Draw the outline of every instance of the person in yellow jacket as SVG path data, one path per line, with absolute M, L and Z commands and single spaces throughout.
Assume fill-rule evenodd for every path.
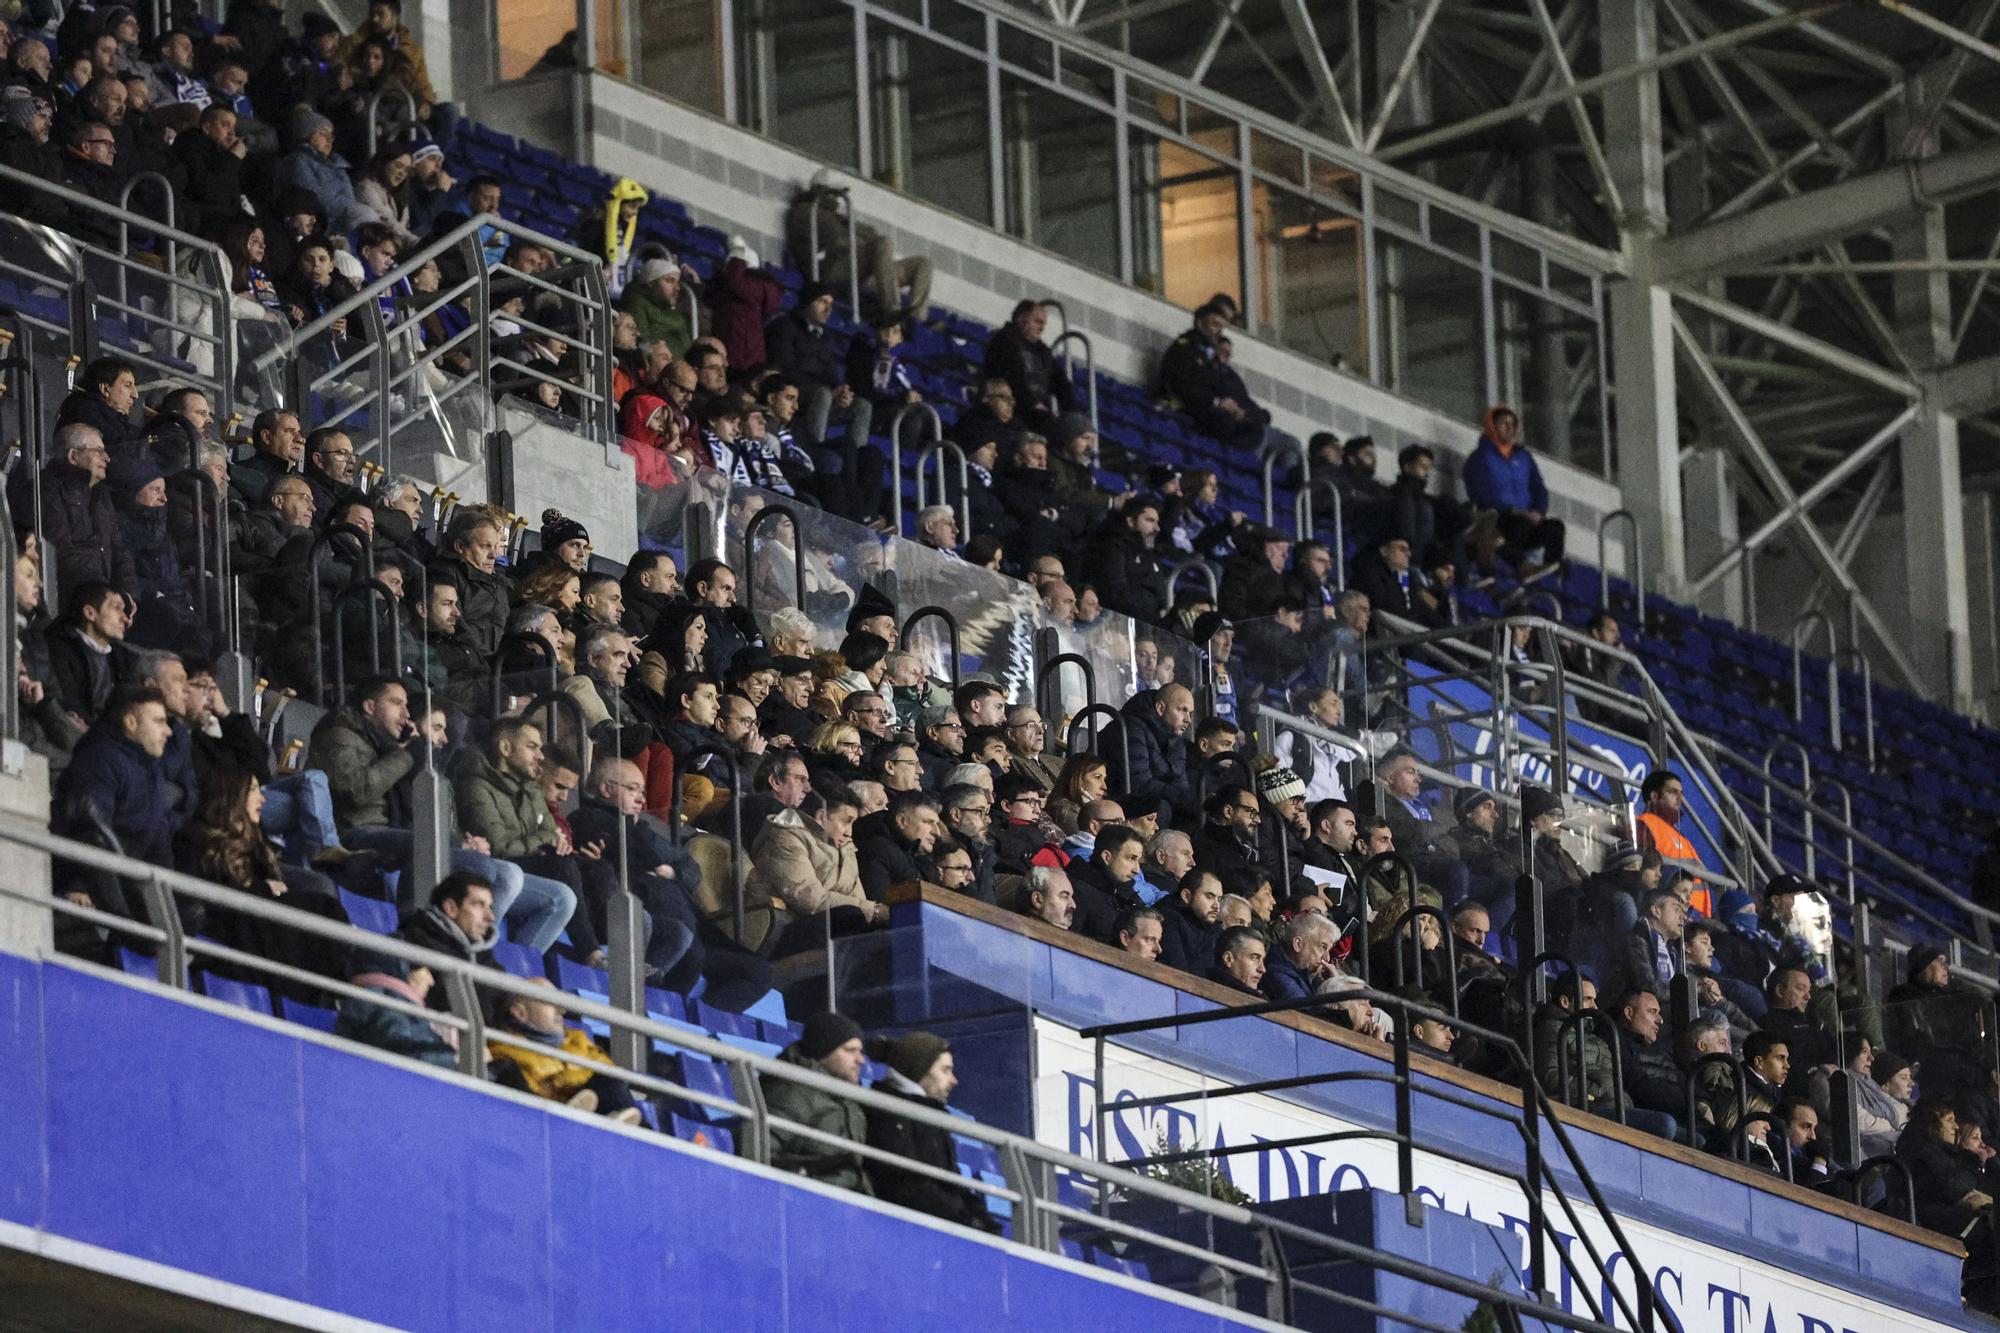
M 637 262 L 635 255 L 640 211 L 649 200 L 648 190 L 629 178 L 620 178 L 611 189 L 604 203 L 580 222 L 576 238 L 578 244 L 603 259 L 607 293 L 613 301 L 619 300 L 636 272 Z
M 624 1124 L 638 1124 L 642 1118 L 625 1082 L 604 1075 L 591 1066 L 610 1066 L 611 1060 L 582 1029 L 565 1027 L 561 1010 L 551 1002 L 518 996 L 510 998 L 496 1024 L 504 1034 L 488 1038 L 488 1052 L 497 1081 L 583 1111 L 597 1111 Z M 530 984 L 554 987 L 544 978 L 531 978 Z

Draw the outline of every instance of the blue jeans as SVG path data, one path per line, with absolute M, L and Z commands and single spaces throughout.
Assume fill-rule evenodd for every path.
M 329 786 L 325 773 L 315 768 L 277 777 L 264 788 L 265 802 L 261 823 L 265 831 L 280 838 L 283 844 L 283 858 L 288 864 L 303 865 L 323 850 L 342 845 L 335 824 Z
M 1628 1107 L 1625 1120 L 1629 1127 L 1651 1133 L 1666 1139 L 1680 1141 L 1680 1129 L 1677 1119 L 1669 1114 L 1639 1107 Z
M 461 847 L 452 851 L 450 859 L 453 870 L 465 870 L 480 875 L 492 884 L 495 916 L 507 922 L 511 939 L 543 953 L 557 941 L 575 908 L 575 895 L 565 884 L 524 873 L 518 865 Z M 345 834 L 345 845 L 353 849 L 376 851 L 407 869 L 415 840 L 412 831 L 385 826 L 353 828 Z

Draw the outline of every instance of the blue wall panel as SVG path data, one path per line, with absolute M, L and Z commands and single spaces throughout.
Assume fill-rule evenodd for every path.
M 0 1090 L 0 1195 L 11 1221 L 334 1311 L 433 1333 L 562 1333 L 611 1328 L 819 1333 L 823 1330 L 934 1327 L 1036 1330 L 1069 1326 L 1217 1333 L 1237 1323 L 1215 1308 L 1188 1309 L 1042 1257 L 769 1177 L 721 1155 L 597 1124 L 186 1001 L 92 973 L 0 955 L 0 1053 L 10 1071 Z

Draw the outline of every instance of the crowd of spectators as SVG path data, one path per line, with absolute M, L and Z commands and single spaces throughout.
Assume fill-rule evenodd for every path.
M 1220 506 L 1212 470 L 1145 468 L 1134 476 L 1101 466 L 1100 439 L 1045 340 L 1047 307 L 1026 299 L 988 346 L 975 402 L 952 429 L 969 462 L 964 491 L 917 515 L 918 541 L 1031 585 L 1052 620 L 1086 627 L 1110 612 L 1183 635 L 1207 657 L 1201 693 L 1158 668 L 1136 669 L 1137 689 L 1114 702 L 1128 760 L 1062 751 L 1063 718 L 972 676 L 954 691 L 899 642 L 899 606 L 872 587 L 851 595 L 836 634 L 808 583 L 753 617 L 737 603 L 757 573 L 712 558 L 685 567 L 652 539 L 607 573 L 582 523 L 549 510 L 535 550 L 511 542 L 508 515 L 484 504 L 443 511 L 418 481 L 362 477 L 353 439 L 270 407 L 224 440 L 215 403 L 169 385 L 142 403 L 138 366 L 111 355 L 81 366 L 38 473 L 18 467 L 9 480 L 20 555 L 14 568 L 25 737 L 55 771 L 55 831 L 331 918 L 345 919 L 339 890 L 392 897 L 411 878 L 424 802 L 442 793 L 452 869 L 421 902 L 405 893 L 400 935 L 439 952 L 485 960 L 502 933 L 587 966 L 604 966 L 611 907 L 628 886 L 643 912 L 646 981 L 741 1009 L 770 989 L 775 968 L 831 939 L 883 930 L 892 891 L 916 883 L 1094 941 L 1140 966 L 1178 970 L 1246 1001 L 1302 1001 L 1362 1042 L 1396 1035 L 1388 1012 L 1351 993 L 1362 983 L 1427 1005 L 1407 1033 L 1435 1061 L 1521 1078 L 1493 1044 L 1466 1038 L 1442 1010 L 1525 1040 L 1556 1098 L 1809 1185 L 1839 1187 L 1828 1167 L 1834 1092 L 1852 1087 L 1865 1149 L 1905 1162 L 1925 1224 L 1960 1234 L 1991 1224 L 1987 1142 L 2000 1132 L 1989 1011 L 1954 982 L 1936 949 L 1909 954 L 1907 977 L 1884 1003 L 1837 950 L 1811 883 L 1780 875 L 1754 893 L 1704 884 L 1674 774 L 1652 773 L 1627 841 L 1583 858 L 1562 796 L 1523 789 L 1511 824 L 1495 794 L 1427 780 L 1417 751 L 1399 742 L 1405 682 L 1373 647 L 1390 621 L 1455 624 L 1459 581 L 1543 574 L 1566 542 L 1515 411 L 1495 407 L 1463 472 L 1463 497 L 1432 492 L 1434 455 L 1420 444 L 1402 450 L 1393 482 L 1379 480 L 1373 441 L 1315 436 L 1301 483 L 1336 489 L 1359 556 L 1293 540 Z M 444 170 L 452 109 L 438 100 L 394 0 L 345 37 L 316 15 L 288 33 L 279 9 L 247 0 L 214 35 L 175 29 L 146 42 L 129 9 L 75 9 L 50 30 L 14 29 L 8 54 L 0 162 L 109 202 L 140 171 L 157 171 L 235 264 L 230 283 L 243 317 L 304 326 L 395 267 L 397 253 L 502 202 L 500 182 Z M 858 227 L 852 253 L 839 190 L 816 180 L 791 217 L 795 251 L 817 216 L 825 283 L 807 284 L 789 310 L 778 285 L 740 240 L 710 280 L 636 237 L 646 193 L 620 181 L 578 235 L 616 299 L 616 417 L 651 538 L 675 535 L 664 515 L 702 472 L 886 529 L 891 486 L 875 425 L 924 398 L 901 353 L 926 314 L 929 268 Z M 607 1060 L 554 1004 L 517 998 L 491 1017 L 490 1054 L 503 1081 L 634 1123 L 642 1113 L 620 1081 L 592 1070 Z M 1220 450 L 1254 452 L 1272 440 L 1231 358 L 1226 298 L 1199 311 L 1162 359 L 1159 388 Z M 447 1007 L 429 971 L 224 912 L 188 909 L 185 924 L 236 947 L 412 1004 Z M 276 748 L 253 703 L 230 702 L 217 656 L 236 647 L 202 606 L 227 553 L 258 675 L 328 706 L 301 745 Z M 974 1196 L 818 1140 L 779 1134 L 779 1165 L 990 1229 Z M 950 1169 L 948 1136 L 774 1080 L 773 1113 Z M 878 1089 L 940 1109 L 957 1083 L 948 1043 L 923 1032 L 878 1045 Z M 1550 945 L 1573 963 L 1532 1013 L 1501 943 L 1531 871 Z M 358 1041 L 449 1066 L 457 1030 L 385 1005 L 341 1005 L 340 1030 Z M 864 1033 L 839 1014 L 816 1014 L 782 1058 L 852 1082 L 863 1068 Z M 409 91 L 420 116 L 409 135 L 356 160 L 367 99 L 385 86 Z M 562 337 L 521 334 L 550 369 L 514 388 L 560 411 L 585 389 Z M 130 918 L 149 910 L 135 883 L 75 864 L 58 870 L 71 901 Z M 91 212 L 9 187 L 9 205 L 93 242 L 116 244 Z M 844 350 L 831 329 L 837 291 L 858 271 L 872 298 Z M 528 274 L 554 257 L 501 232 L 482 237 L 483 259 Z M 1260 708 L 1300 715 L 1326 734 L 1287 732 L 1271 754 L 1245 729 Z M 327 694 L 354 643 L 395 645 L 337 698 Z M 1170 569 L 1208 561 L 1217 590 L 1176 592 Z M 1614 658 L 1582 653 L 1572 665 L 1615 691 Z M 1514 645 L 1527 702 L 1541 680 L 1525 638 Z M 735 929 L 729 838 L 736 838 L 746 928 Z M 64 944 L 103 953 L 107 938 L 66 926 Z M 698 302 L 709 336 L 694 339 L 683 306 Z M 1614 649 L 1617 622 L 1595 620 L 1591 638 Z M 396 303 L 438 288 L 420 271 Z

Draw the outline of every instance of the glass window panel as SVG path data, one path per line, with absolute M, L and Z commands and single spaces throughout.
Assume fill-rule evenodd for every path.
M 858 166 L 853 10 L 835 0 L 749 0 L 738 10 L 745 37 L 741 43 L 743 114 L 748 125 L 809 155 L 853 168 Z
M 946 0 L 934 0 L 930 7 L 930 28 L 941 36 L 945 36 L 978 50 L 984 50 L 986 46 L 986 32 L 984 15 L 976 9 Z
M 1376 245 L 1385 364 L 1380 377 L 1390 388 L 1462 420 L 1478 420 L 1486 406 L 1481 286 L 1478 272 L 1447 257 L 1403 241 L 1378 235 Z
M 1127 105 L 1129 113 L 1134 118 L 1151 121 L 1164 127 L 1179 130 L 1180 100 L 1175 94 L 1152 86 L 1136 78 L 1127 78 Z
M 1118 272 L 1116 198 L 1104 185 L 1115 178 L 1116 128 L 1110 113 L 1088 107 L 1009 74 L 1002 80 L 1002 113 L 1008 232 L 1104 273 Z
M 1385 222 L 1400 226 L 1408 231 L 1417 232 L 1421 230 L 1421 208 L 1416 200 L 1377 185 L 1373 191 L 1374 208 L 1378 218 Z
M 1257 170 L 1289 184 L 1304 186 L 1304 152 L 1296 146 L 1284 143 L 1252 128 L 1250 135 L 1252 162 Z
M 1602 474 L 1607 466 L 1599 400 L 1602 388 L 1597 321 L 1503 284 L 1495 284 L 1496 343 L 1502 399 L 1518 405 L 1527 442 L 1545 454 Z
M 1107 104 L 1112 102 L 1114 94 L 1114 73 L 1111 67 L 1073 52 L 1058 51 L 1060 63 L 1058 81 L 1064 86 L 1093 97 Z
M 1322 199 L 1357 216 L 1362 212 L 1362 199 L 1359 177 L 1352 169 L 1315 157 L 1310 160 L 1309 169 L 1312 191 Z
M 1538 288 L 1542 285 L 1541 280 L 1540 252 L 1526 244 L 1495 233 L 1491 241 L 1494 267 L 1496 271 Z
M 1182 145 L 1133 130 L 1131 134 L 1135 282 L 1186 308 L 1197 307 L 1218 291 L 1241 297 L 1237 178 L 1234 169 Z
M 871 22 L 869 32 L 875 178 L 975 221 L 991 221 L 988 101 L 985 63 L 897 28 Z
M 719 116 L 724 112 L 718 11 L 721 0 L 657 0 L 646 9 L 645 22 L 639 26 L 636 83 Z
M 1433 207 L 1429 212 L 1430 236 L 1433 241 L 1477 263 L 1480 252 L 1480 228 L 1469 220 Z
M 1283 344 L 1322 363 L 1340 362 L 1359 375 L 1367 373 L 1367 315 L 1363 270 L 1362 228 L 1359 223 L 1305 199 L 1259 185 L 1252 194 L 1261 243 L 1253 253 L 1260 311 L 1266 324 Z
M 1054 51 L 1052 42 L 1005 22 L 998 25 L 999 46 L 1002 59 L 1008 66 L 1052 80 L 1055 70 Z
M 1232 158 L 1236 158 L 1238 145 L 1237 136 L 1238 124 L 1235 119 L 1195 101 L 1187 101 L 1185 134 L 1204 147 Z

